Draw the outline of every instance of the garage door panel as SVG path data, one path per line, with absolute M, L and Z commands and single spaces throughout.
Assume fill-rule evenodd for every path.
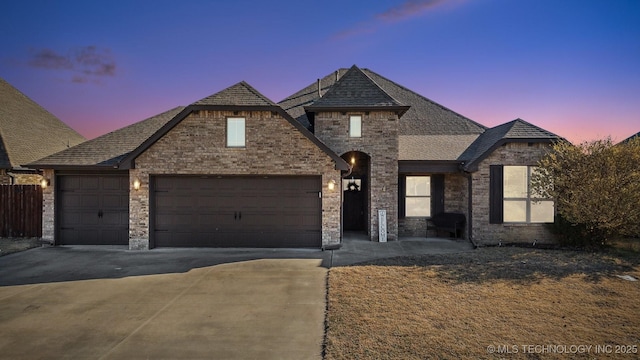
M 77 225 L 84 226 L 97 226 L 99 222 L 100 218 L 99 218 L 97 213 L 90 213 L 84 212 L 80 214 L 81 220 L 79 224 L 75 224 L 77 227 Z
M 117 175 L 62 175 L 57 178 L 58 188 L 57 205 L 58 220 L 57 242 L 61 244 L 100 244 L 123 245 L 128 244 L 129 204 L 128 175 L 122 174 Z
M 100 188 L 100 179 L 97 177 L 80 177 L 80 182 L 79 180 L 81 190 L 99 190 Z
M 125 222 L 123 218 L 125 215 L 120 212 L 106 211 L 103 214 L 101 219 L 100 219 L 102 224 L 104 225 L 117 227 L 118 226 L 122 226 Z M 128 219 L 125 220 L 128 222 Z
M 321 200 L 318 196 L 321 186 L 320 176 L 306 177 L 226 177 L 222 178 L 214 176 L 207 178 L 195 177 L 159 176 L 152 178 L 154 224 L 152 234 L 156 246 L 200 246 L 223 247 L 321 247 Z

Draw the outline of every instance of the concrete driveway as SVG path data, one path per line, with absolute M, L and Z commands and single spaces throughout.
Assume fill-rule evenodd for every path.
M 98 247 L 60 247 L 36 249 L 0 258 L 0 354 L 1 358 L 59 359 L 321 359 L 323 342 L 327 268 L 321 265 L 328 252 L 298 250 L 276 252 L 262 251 L 261 259 L 253 259 L 258 253 L 225 251 L 194 249 L 142 252 L 131 252 L 123 249 Z
M 438 239 L 406 239 L 398 242 L 382 243 L 352 239 L 346 240 L 342 249 L 334 251 L 291 249 L 156 249 L 149 251 L 130 251 L 123 247 L 93 246 L 69 246 L 40 248 L 0 257 L 0 358 L 24 359 L 321 359 L 324 332 L 327 268 L 387 257 L 472 251 L 471 243 Z

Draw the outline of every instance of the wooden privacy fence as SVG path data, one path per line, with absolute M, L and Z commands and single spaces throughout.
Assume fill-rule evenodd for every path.
M 42 237 L 42 188 L 38 185 L 0 185 L 0 237 Z

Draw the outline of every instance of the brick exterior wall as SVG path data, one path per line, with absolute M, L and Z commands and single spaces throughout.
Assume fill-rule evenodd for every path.
M 339 171 L 335 169 L 335 164 L 333 160 L 277 113 L 266 111 L 241 111 L 236 113 L 220 111 L 200 111 L 191 114 L 143 153 L 135 161 L 135 169 L 130 170 L 130 183 L 139 178 L 141 185 L 140 191 L 131 191 L 129 233 L 131 249 L 148 249 L 150 232 L 149 205 L 149 175 L 200 174 L 219 175 L 322 175 L 322 245 L 336 244 L 340 242 L 340 185 L 332 191 L 327 188 L 329 181 L 334 180 L 336 184 L 341 184 Z M 226 117 L 246 117 L 246 148 L 226 148 Z
M 497 149 L 488 157 L 481 162 L 477 171 L 472 174 L 472 195 L 473 221 L 472 240 L 478 245 L 492 245 L 500 243 L 507 243 L 518 242 L 522 243 L 543 242 L 554 242 L 553 236 L 544 224 L 489 224 L 489 196 L 490 182 L 489 169 L 490 165 L 502 165 L 507 166 L 526 165 L 530 166 L 535 165 L 548 149 L 548 144 L 536 143 L 530 145 L 526 143 L 509 143 Z
M 372 111 L 368 113 L 356 112 L 322 112 L 315 114 L 314 134 L 338 154 L 342 155 L 348 152 L 355 151 L 362 152 L 370 156 L 369 173 L 369 198 L 367 204 L 368 213 L 367 226 L 367 233 L 373 241 L 379 241 L 378 226 L 378 210 L 387 210 L 387 241 L 398 240 L 398 117 L 394 112 L 386 111 Z M 362 115 L 362 138 L 349 138 L 349 121 L 350 115 Z

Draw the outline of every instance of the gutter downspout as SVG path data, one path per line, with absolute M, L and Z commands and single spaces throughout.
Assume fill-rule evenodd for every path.
M 467 230 L 468 240 L 470 241 L 474 248 L 478 248 L 478 245 L 474 241 L 472 236 L 472 232 L 473 224 L 472 226 L 473 216 L 473 189 L 472 182 L 473 182 L 471 173 L 465 172 L 465 175 L 468 181 L 468 215 Z
M 16 179 L 15 181 L 15 176 L 12 172 L 8 171 L 6 171 L 6 175 L 9 177 L 10 181 L 9 180 L 9 185 L 15 185 Z

